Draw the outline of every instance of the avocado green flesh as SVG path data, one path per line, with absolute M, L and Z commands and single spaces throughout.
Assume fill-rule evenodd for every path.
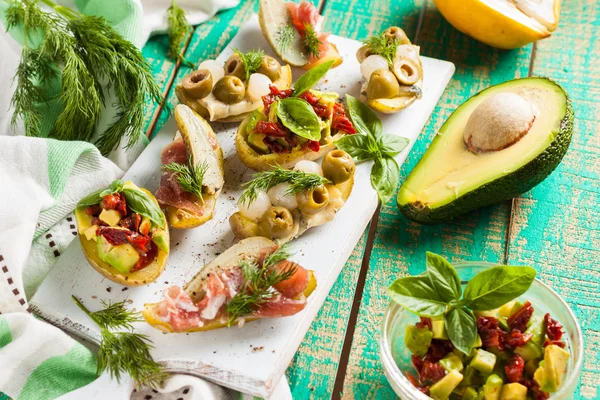
M 427 151 L 402 186 L 398 195 L 398 207 L 409 219 L 424 223 L 442 222 L 471 210 L 508 199 L 524 193 L 545 179 L 558 165 L 566 152 L 572 135 L 573 113 L 568 96 L 559 85 L 547 78 L 524 78 L 493 86 L 472 97 L 456 109 L 440 129 Z M 516 143 L 502 150 L 478 154 L 468 151 L 463 141 L 464 129 L 471 114 L 476 107 L 491 96 L 503 92 L 514 92 L 528 101 L 536 111 L 536 118 L 528 133 Z
M 100 259 L 113 267 L 122 273 L 129 273 L 132 267 L 136 264 L 140 257 L 136 250 L 129 244 L 123 244 L 115 246 L 111 245 L 103 236 L 98 236 L 97 243 L 97 252 Z

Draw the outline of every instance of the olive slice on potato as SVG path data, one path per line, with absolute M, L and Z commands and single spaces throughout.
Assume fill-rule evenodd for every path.
M 237 53 L 233 53 L 228 59 L 224 65 L 225 75 L 231 75 L 236 77 L 241 80 L 245 80 L 246 74 L 245 66 L 240 57 Z
M 213 89 L 213 93 L 216 98 L 224 103 L 228 104 L 232 104 L 240 102 L 244 98 L 246 89 L 244 84 L 242 80 L 237 77 L 233 75 L 226 75 L 218 81 L 215 85 Z
M 420 65 L 416 62 L 410 58 L 406 57 L 399 57 L 395 59 L 392 70 L 398 81 L 404 85 L 409 86 L 413 85 L 418 82 L 421 78 L 422 74 Z
M 390 71 L 386 69 L 379 69 L 372 73 L 367 88 L 367 98 L 369 99 L 392 98 L 400 94 L 400 85 L 395 75 Z
M 279 206 L 272 206 L 261 216 L 260 226 L 263 232 L 268 237 L 277 238 L 284 238 L 290 235 L 294 227 L 294 220 L 291 213 L 287 208 Z
M 384 35 L 388 40 L 388 41 L 396 39 L 400 45 L 408 44 L 412 44 L 411 43 L 404 31 L 400 28 L 396 26 L 393 26 L 388 28 L 384 31 Z
M 325 187 L 326 186 L 318 186 L 314 188 L 307 191 L 301 192 L 297 194 L 297 199 L 299 208 L 302 213 L 311 215 L 319 212 L 327 206 L 329 202 L 329 193 Z
M 182 84 L 184 91 L 191 97 L 195 99 L 200 99 L 204 98 L 210 94 L 212 90 L 213 85 L 213 81 L 211 72 L 207 69 L 201 69 L 191 73 L 184 77 Z
M 273 82 L 277 81 L 281 75 L 281 65 L 275 58 L 268 56 L 264 56 L 262 61 L 259 67 L 256 72 L 265 75 Z
M 322 162 L 323 175 L 335 184 L 343 183 L 350 179 L 354 175 L 356 168 L 354 161 L 350 155 L 344 151 L 337 149 L 325 155 Z

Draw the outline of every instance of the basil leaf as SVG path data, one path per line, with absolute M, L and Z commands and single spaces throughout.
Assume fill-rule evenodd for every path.
M 392 157 L 400 153 L 409 143 L 409 139 L 400 136 L 389 134 L 384 135 L 377 136 L 378 147 L 381 153 L 388 156 Z
M 350 154 L 357 163 L 364 161 L 369 160 L 373 158 L 371 154 L 368 149 L 369 136 L 358 134 L 352 135 L 346 135 L 340 139 L 335 142 L 337 147 L 342 150 Z
M 165 225 L 164 220 L 164 215 L 158 205 L 145 193 L 140 190 L 129 188 L 125 188 L 123 191 L 128 207 L 135 212 L 148 218 L 157 225 L 163 229 Z
M 395 193 L 399 179 L 399 167 L 394 158 L 386 156 L 381 157 L 377 157 L 371 171 L 371 182 L 372 186 L 377 192 L 379 198 L 383 204 L 387 203 Z
M 123 189 L 124 181 L 119 179 L 111 183 L 108 188 L 98 190 L 86 196 L 77 203 L 77 208 L 82 207 L 87 207 L 98 204 L 102 202 L 102 198 L 107 195 L 121 192 Z
M 525 293 L 531 285 L 536 275 L 535 269 L 527 266 L 497 266 L 485 270 L 474 276 L 466 285 L 463 300 L 459 303 L 468 307 L 473 310 L 491 310 L 499 307 Z
M 453 266 L 444 258 L 436 254 L 427 251 L 426 256 L 426 267 L 427 273 L 431 281 L 432 286 L 437 292 L 441 299 L 447 302 L 454 300 L 459 300 L 462 293 L 462 287 L 457 273 Z
M 449 339 L 458 350 L 467 355 L 469 355 L 475 343 L 477 332 L 476 320 L 472 312 L 464 307 L 454 308 L 444 315 L 444 321 Z
M 431 285 L 428 277 L 422 276 L 415 276 L 399 278 L 388 288 L 388 294 L 396 303 L 410 311 L 421 316 L 431 317 L 443 315 L 448 305 L 441 300 Z
M 376 136 L 382 133 L 382 123 L 378 116 L 368 106 L 351 95 L 347 94 L 346 97 L 346 102 L 351 120 L 359 132 L 361 132 L 366 135 L 371 134 Z
M 311 69 L 300 77 L 294 85 L 293 97 L 297 97 L 308 90 L 309 90 L 321 80 L 326 74 L 334 63 L 334 60 L 331 60 Z
M 288 98 L 277 101 L 277 115 L 284 126 L 297 135 L 310 140 L 317 141 L 321 140 L 321 133 L 320 120 L 311 105 L 303 99 L 293 98 Z

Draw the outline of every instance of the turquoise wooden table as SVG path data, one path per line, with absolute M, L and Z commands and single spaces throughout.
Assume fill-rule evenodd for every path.
M 408 221 L 401 216 L 392 200 L 377 212 L 338 279 L 287 372 L 294 398 L 393 399 L 395 395 L 385 378 L 379 359 L 377 343 L 384 311 L 389 302 L 384 289 L 399 275 L 422 272 L 425 250 L 443 254 L 452 261 L 473 260 L 535 266 L 540 278 L 564 297 L 579 317 L 585 340 L 585 362 L 575 399 L 600 399 L 600 66 L 600 3 L 596 0 L 563 0 L 560 25 L 551 38 L 514 51 L 499 51 L 478 43 L 452 28 L 441 16 L 431 0 L 313 0 L 326 17 L 324 30 L 350 38 L 362 39 L 390 25 L 400 25 L 420 48 L 423 55 L 451 61 L 457 66 L 455 75 L 401 171 L 401 182 L 408 175 L 431 141 L 437 130 L 453 110 L 466 99 L 487 86 L 515 78 L 530 76 L 550 76 L 565 87 L 571 98 L 576 116 L 575 130 L 571 146 L 561 165 L 547 180 L 523 196 L 501 204 L 476 211 L 452 223 L 425 227 Z M 185 56 L 191 60 L 214 58 L 235 35 L 240 25 L 257 10 L 257 0 L 242 0 L 238 7 L 222 12 L 194 30 L 185 46 Z M 167 59 L 168 40 L 163 36 L 152 39 L 143 50 L 171 105 L 177 103 L 172 86 L 191 71 Z M 156 135 L 168 117 L 167 109 L 151 104 L 146 115 L 148 136 Z

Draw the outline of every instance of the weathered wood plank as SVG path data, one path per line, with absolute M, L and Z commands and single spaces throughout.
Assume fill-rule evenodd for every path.
M 561 11 L 560 27 L 551 39 L 538 42 L 532 71 L 534 75 L 548 76 L 558 81 L 570 94 L 576 117 L 574 134 L 570 148 L 563 162 L 549 178 L 524 196 L 514 200 L 512 222 L 510 227 L 508 261 L 517 264 L 529 264 L 536 267 L 540 279 L 552 286 L 571 306 L 579 319 L 584 334 L 585 350 L 583 370 L 579 388 L 574 399 L 600 399 L 600 257 L 600 137 L 597 133 L 600 128 L 600 69 L 597 64 L 600 60 L 600 3 L 594 0 L 573 0 L 564 5 Z
M 413 274 L 424 271 L 425 251 L 431 251 L 446 255 L 451 261 L 468 260 L 482 260 L 503 262 L 506 243 L 506 228 L 509 218 L 510 203 L 506 203 L 476 211 L 452 223 L 426 227 L 408 221 L 401 216 L 392 200 L 382 208 L 375 236 L 369 271 L 367 276 L 344 386 L 343 398 L 369 399 L 374 398 L 395 398 L 394 393 L 384 376 L 379 357 L 378 344 L 383 315 L 389 301 L 384 289 L 397 277 L 409 273 Z M 457 69 L 454 78 L 433 114 L 429 124 L 416 144 L 401 170 L 401 182 L 405 179 L 425 151 L 440 126 L 456 107 L 478 91 L 492 84 L 527 75 L 531 56 L 531 46 L 515 51 L 501 52 L 480 44 L 456 31 L 444 20 L 432 4 L 428 1 L 416 43 L 422 47 L 422 54 L 455 62 Z M 396 15 L 390 22 L 402 22 L 402 15 Z M 415 5 L 412 14 L 419 8 Z

